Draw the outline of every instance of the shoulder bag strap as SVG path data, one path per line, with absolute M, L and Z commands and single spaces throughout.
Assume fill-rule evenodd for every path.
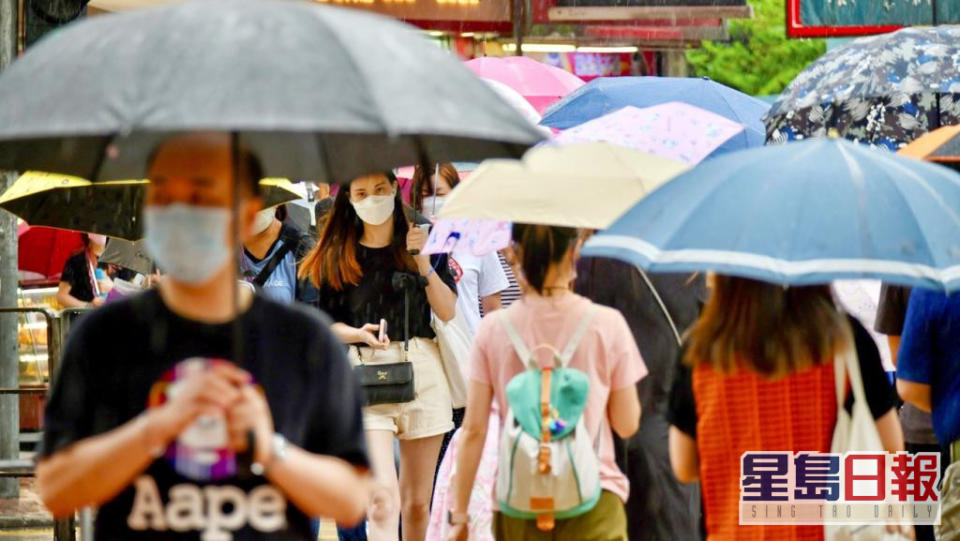
M 512 343 L 515 351 L 523 364 L 529 367 L 536 364 L 533 360 L 529 349 L 519 335 L 516 329 L 510 320 L 506 309 L 499 311 L 501 322 L 508 337 Z M 537 365 L 533 368 L 539 368 Z
M 860 369 L 860 365 L 855 342 L 855 337 L 852 330 L 845 320 L 844 322 L 849 345 L 845 350 L 842 356 L 847 371 L 855 401 L 865 405 L 869 406 L 866 396 Z
M 270 259 L 266 265 L 254 279 L 253 282 L 257 287 L 263 287 L 263 286 L 277 267 L 292 249 L 291 243 L 284 239 L 281 245 Z
M 674 321 L 667 307 L 649 277 L 641 267 L 637 266 L 636 268 L 661 309 L 672 331 L 678 345 L 682 345 L 682 338 Z
M 598 309 L 596 304 L 591 303 L 589 307 L 583 316 L 578 326 L 570 338 L 567 344 L 559 356 L 559 363 L 561 367 L 566 367 L 571 360 L 595 315 Z
M 836 353 L 834 358 L 835 380 L 838 412 L 843 407 L 846 399 L 846 385 L 849 380 L 854 401 L 868 406 L 865 390 L 863 384 L 855 342 L 855 338 L 849 324 L 844 320 L 844 333 L 847 338 L 848 346 Z M 844 313 L 844 318 L 848 317 Z
M 837 407 L 838 416 L 841 413 L 844 406 L 846 381 L 846 362 L 847 352 L 845 351 L 837 351 L 834 356 L 834 363 L 835 383 Z

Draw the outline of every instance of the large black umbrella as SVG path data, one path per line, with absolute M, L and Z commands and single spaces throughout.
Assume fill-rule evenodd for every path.
M 413 163 L 458 160 L 473 161 L 496 156 L 517 156 L 542 135 L 450 54 L 430 43 L 417 30 L 384 17 L 306 2 L 251 0 L 205 0 L 102 16 L 68 26 L 39 43 L 0 75 L 0 168 L 53 171 L 95 180 L 144 178 L 147 159 L 159 141 L 175 133 L 202 130 L 230 132 L 258 155 L 268 176 L 342 182 L 360 175 Z
M 28 171 L 0 195 L 0 209 L 13 213 L 30 224 L 106 235 L 111 237 L 134 240 L 142 238 L 142 205 L 148 180 L 130 180 L 93 183 L 79 178 L 56 174 Z M 260 191 L 265 207 L 271 207 L 300 198 L 289 180 L 272 178 L 260 180 Z

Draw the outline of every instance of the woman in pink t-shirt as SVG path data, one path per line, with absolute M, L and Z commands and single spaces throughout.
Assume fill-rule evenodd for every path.
M 523 298 L 506 310 L 505 314 L 526 344 L 550 344 L 559 350 L 564 347 L 589 310 L 596 310 L 569 366 L 585 373 L 590 381 L 589 394 L 583 416 L 586 427 L 594 441 L 599 441 L 598 459 L 602 494 L 596 506 L 585 514 L 557 521 L 552 532 L 538 532 L 536 520 L 512 518 L 496 512 L 494 519 L 494 533 L 498 540 L 530 538 L 585 540 L 627 540 L 624 505 L 629 493 L 629 483 L 616 464 L 611 428 L 624 438 L 630 437 L 639 427 L 641 410 L 635 384 L 648 373 L 624 317 L 617 310 L 597 306 L 571 291 L 578 256 L 579 236 L 576 229 L 516 224 L 512 232 L 526 289 Z M 453 483 L 455 503 L 448 516 L 452 526 L 449 539 L 466 540 L 470 517 L 465 512 L 480 460 L 492 402 L 496 400 L 502 422 L 508 408 L 505 391 L 508 382 L 526 368 L 516 354 L 500 317 L 495 315 L 483 320 L 479 326 L 472 355 L 471 382 Z

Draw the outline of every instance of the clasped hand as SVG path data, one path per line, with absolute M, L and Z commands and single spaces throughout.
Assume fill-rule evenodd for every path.
M 191 374 L 181 383 L 179 392 L 154 413 L 154 427 L 162 445 L 167 445 L 184 431 L 201 415 L 222 415 L 226 422 L 230 448 L 239 454 L 248 450 L 248 432 L 252 431 L 255 437 L 254 461 L 267 465 L 271 457 L 271 443 L 274 431 L 273 422 L 268 404 L 262 392 L 252 384 L 253 379 L 249 373 L 233 365 L 223 363 L 212 366 L 208 369 Z

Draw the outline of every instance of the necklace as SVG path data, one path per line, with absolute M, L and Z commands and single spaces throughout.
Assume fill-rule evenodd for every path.
M 552 293 L 559 290 L 561 295 L 570 292 L 570 286 L 548 286 L 543 288 L 548 297 L 559 296 Z

